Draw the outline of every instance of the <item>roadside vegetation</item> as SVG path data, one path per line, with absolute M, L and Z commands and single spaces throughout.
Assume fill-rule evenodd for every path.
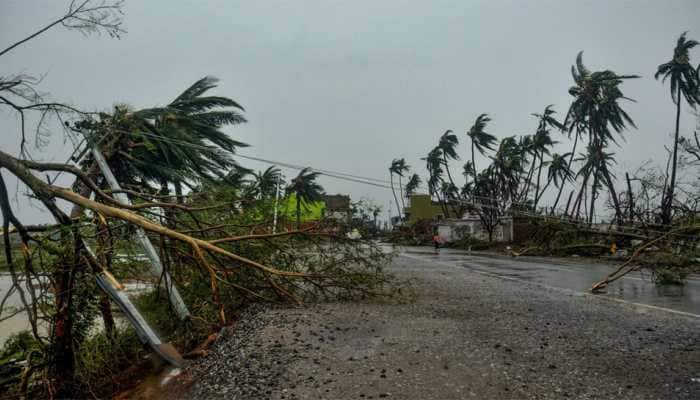
M 247 146 L 224 131 L 246 122 L 244 106 L 230 97 L 214 93 L 218 80 L 206 76 L 185 89 L 166 105 L 137 109 L 123 103 L 100 113 L 82 110 L 54 100 L 40 90 L 41 80 L 22 73 L 0 77 L 0 108 L 19 117 L 21 145 L 17 156 L 0 150 L 0 206 L 3 218 L 4 262 L 12 282 L 0 305 L 0 319 L 24 314 L 31 329 L 9 338 L 0 352 L 0 397 L 53 398 L 99 398 L 112 396 L 126 385 L 144 368 L 142 358 L 149 352 L 114 302 L 113 292 L 136 288 L 130 300 L 164 343 L 169 342 L 187 358 L 206 354 L 206 346 L 223 326 L 234 326 L 241 310 L 251 303 L 285 303 L 298 305 L 319 300 L 341 300 L 390 295 L 389 277 L 382 268 L 390 258 L 371 240 L 347 237 L 355 229 L 371 235 L 380 209 L 366 202 L 355 204 L 354 215 L 342 220 L 317 218 L 323 189 L 317 181 L 319 174 L 307 168 L 288 181 L 275 166 L 256 173 L 235 161 L 236 150 Z M 32 39 L 61 27 L 87 34 L 103 33 L 113 37 L 121 36 L 122 1 L 73 1 L 62 17 L 0 52 L 0 58 L 20 46 L 31 45 Z M 28 200 L 49 213 L 55 222 L 34 226 L 23 223 L 13 210 L 5 181 L 8 177 L 18 181 Z M 44 163 L 34 156 L 48 136 L 61 135 L 76 144 L 76 151 L 66 163 Z M 155 276 L 139 240 L 146 235 L 160 260 L 162 271 Z M 72 186 L 56 184 L 56 173 L 74 177 Z M 102 158 L 121 188 L 116 189 L 100 163 Z M 18 299 L 18 306 L 10 306 L 8 299 Z

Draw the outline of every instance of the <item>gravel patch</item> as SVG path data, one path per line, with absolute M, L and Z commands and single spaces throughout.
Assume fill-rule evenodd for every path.
M 219 340 L 208 357 L 198 361 L 188 372 L 196 380 L 184 395 L 192 399 L 470 399 L 700 399 L 700 320 L 593 298 L 566 294 L 523 283 L 504 280 L 419 260 L 397 257 L 390 269 L 399 276 L 414 279 L 415 298 L 406 302 L 373 302 L 317 304 L 302 308 L 272 308 L 252 311 L 240 321 L 235 332 Z

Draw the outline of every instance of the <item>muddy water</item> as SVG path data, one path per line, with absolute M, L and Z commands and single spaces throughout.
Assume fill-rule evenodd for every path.
M 23 330 L 30 330 L 31 328 L 26 313 L 22 312 L 6 320 L 0 322 L 0 346 L 13 334 L 17 333 Z M 5 308 L 0 318 L 10 314 L 15 310 L 22 307 L 22 304 L 18 292 L 16 291 L 10 295 L 5 303 Z M 152 285 L 148 283 L 137 282 L 124 283 L 127 294 L 135 295 L 151 289 Z M 13 285 L 10 274 L 0 274 L 0 299 L 3 298 Z M 120 318 L 120 312 L 115 309 L 115 323 L 120 324 L 127 323 L 126 319 Z M 95 323 L 96 332 L 102 331 L 103 327 L 101 319 Z M 31 300 L 25 290 L 25 296 L 27 296 L 27 301 Z M 24 288 L 24 283 L 19 284 Z M 46 332 L 45 327 L 43 327 L 43 332 Z
M 401 249 L 408 254 L 416 255 L 427 260 L 434 260 L 482 272 L 529 281 L 550 286 L 586 293 L 592 284 L 602 279 L 616 268 L 613 264 L 592 263 L 575 259 L 555 259 L 532 257 L 509 258 L 470 254 L 466 252 L 442 248 L 437 256 L 433 250 L 423 247 L 406 247 Z M 629 274 L 616 282 L 611 283 L 602 295 L 627 301 L 671 309 L 700 316 L 700 276 L 691 276 L 685 286 L 667 286 L 655 285 L 648 273 L 638 272 Z

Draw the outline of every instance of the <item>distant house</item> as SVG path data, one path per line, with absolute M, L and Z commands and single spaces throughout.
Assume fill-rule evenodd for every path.
M 349 221 L 351 217 L 351 203 L 349 195 L 334 194 L 336 195 L 324 195 L 322 200 L 325 204 L 324 217 L 341 221 Z
M 484 227 L 481 220 L 477 215 L 469 214 L 465 214 L 463 218 L 459 219 L 446 219 L 435 222 L 436 232 L 444 242 L 453 242 L 468 237 L 472 237 L 479 240 L 488 241 L 489 237 L 488 231 Z M 497 242 L 509 242 L 513 240 L 513 219 L 510 217 L 505 217 L 494 229 L 492 239 Z
M 409 203 L 406 208 L 405 215 L 406 220 L 410 225 L 420 220 L 433 220 L 434 231 L 444 242 L 453 242 L 469 236 L 479 240 L 489 241 L 489 235 L 478 215 L 473 213 L 465 212 L 461 215 L 456 215 L 456 211 L 465 209 L 449 203 L 445 206 L 431 199 L 429 195 L 420 194 L 410 196 Z M 503 242 L 522 241 L 527 239 L 529 232 L 529 225 L 526 220 L 505 215 L 493 231 L 492 241 Z
M 420 220 L 441 220 L 447 218 L 458 218 L 459 216 L 455 214 L 455 208 L 449 204 L 445 207 L 440 203 L 432 200 L 430 195 L 426 194 L 417 194 L 409 196 L 407 206 L 404 211 L 405 219 L 409 225 Z

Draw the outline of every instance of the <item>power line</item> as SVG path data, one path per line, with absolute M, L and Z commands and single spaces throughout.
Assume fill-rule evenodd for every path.
M 318 172 L 321 174 L 333 178 L 382 188 L 391 190 L 390 182 L 385 180 L 374 178 L 364 177 L 357 175 L 317 168 L 309 167 L 312 171 Z M 189 142 L 166 137 L 148 132 L 140 132 L 139 135 L 148 136 L 164 142 L 207 151 L 222 151 L 217 148 L 212 146 L 206 146 L 194 144 Z M 303 166 L 289 163 L 270 160 L 257 157 L 234 154 L 233 156 L 281 166 L 288 168 L 299 170 L 307 168 Z M 135 133 L 125 131 L 124 133 L 135 135 Z
M 375 178 L 365 177 L 357 175 L 341 172 L 323 169 L 315 168 L 311 168 L 315 171 L 327 174 L 337 175 L 350 177 L 367 181 L 372 181 L 381 183 L 386 184 L 390 184 L 390 181 Z M 240 154 L 235 154 L 234 156 L 256 161 L 285 166 L 296 169 L 303 168 L 303 166 L 282 162 L 264 159 L 258 157 L 248 156 Z

